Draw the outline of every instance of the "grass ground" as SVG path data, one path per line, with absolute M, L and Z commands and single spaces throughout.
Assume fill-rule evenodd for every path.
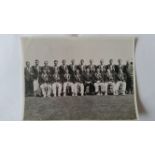
M 125 96 L 98 96 L 68 97 L 45 98 L 33 97 L 26 97 L 25 106 L 25 113 L 24 120 L 129 120 L 136 119 L 134 100 L 133 95 L 127 95 Z

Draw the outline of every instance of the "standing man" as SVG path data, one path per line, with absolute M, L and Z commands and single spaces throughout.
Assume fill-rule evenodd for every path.
M 70 73 L 69 75 L 69 71 L 67 68 L 63 78 L 63 96 L 66 96 L 68 89 L 69 88 L 71 88 L 71 95 L 74 96 L 75 96 L 74 86 L 73 81 L 74 83 L 73 75 L 72 77 Z
M 58 74 L 60 72 L 58 64 L 58 60 L 54 60 L 54 65 L 51 70 L 52 70 L 51 73 L 54 74 L 57 70 Z
M 65 71 L 69 68 L 68 67 L 66 63 L 66 60 L 64 58 L 62 61 L 62 65 L 60 67 L 60 73 L 62 77 L 63 77 L 63 75 L 67 72 Z
M 126 84 L 127 84 L 126 88 L 128 95 L 129 93 L 133 94 L 134 93 L 133 90 L 134 90 L 133 88 L 134 86 L 133 85 L 134 81 L 133 83 L 134 79 L 133 70 L 133 62 L 130 62 L 128 60 L 124 68 L 124 72 L 126 75 Z
M 91 58 L 89 61 L 89 65 L 87 66 L 92 74 L 94 74 L 96 70 L 96 66 L 93 64 L 93 60 Z
M 49 97 L 51 97 L 51 87 L 50 80 L 50 76 L 47 70 L 47 69 L 44 68 L 42 73 L 41 74 L 41 83 L 40 87 L 44 98 Z
M 80 74 L 84 74 L 84 73 L 86 70 L 86 66 L 84 64 L 84 59 L 81 59 L 80 62 L 80 66 L 79 64 L 78 68 L 80 72 Z
M 73 59 L 72 58 L 71 63 L 68 67 L 69 73 L 72 75 L 74 75 L 77 68 L 77 66 L 75 64 L 75 60 Z
M 106 66 L 104 64 L 104 59 L 101 59 L 100 61 L 100 65 L 98 66 L 101 72 L 106 72 Z
M 45 71 L 46 69 L 47 74 L 51 74 L 51 68 L 48 64 L 48 61 L 44 61 L 44 66 L 42 68 L 42 73 L 44 69 Z
M 35 64 L 36 65 L 32 66 L 33 82 L 33 88 L 34 96 L 40 95 L 40 91 L 39 87 L 40 83 L 41 69 L 41 67 L 39 65 L 39 60 L 35 60 Z
M 111 59 L 110 58 L 109 63 L 106 68 L 107 68 L 107 71 L 108 69 L 111 73 L 115 73 L 115 65 L 113 63 L 113 59 Z
M 28 61 L 26 61 L 26 66 L 24 70 L 25 80 L 25 95 L 27 96 L 31 96 L 33 91 L 33 79 L 32 74 L 33 76 L 32 71 L 32 70 L 30 66 L 30 62 Z
M 57 68 L 52 76 L 52 84 L 53 82 L 52 87 L 54 97 L 56 97 L 58 93 L 58 97 L 59 96 L 61 96 L 62 88 L 62 83 L 61 78 L 59 74 Z
M 118 73 L 119 73 L 120 70 L 124 71 L 124 65 L 122 63 L 122 59 L 118 59 L 118 65 L 115 65 L 115 72 Z
M 78 92 L 80 92 L 80 95 L 83 96 L 84 95 L 84 91 L 83 78 L 83 74 L 80 74 L 80 70 L 78 69 L 76 69 L 75 73 L 74 77 L 75 75 L 75 84 L 74 85 L 75 89 L 74 87 L 75 92 L 75 96 L 77 96 Z

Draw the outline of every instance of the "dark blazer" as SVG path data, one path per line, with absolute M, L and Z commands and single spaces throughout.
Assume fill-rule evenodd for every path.
M 84 64 L 83 67 L 80 65 L 78 65 L 77 67 L 79 70 L 81 75 L 82 74 L 86 71 L 86 66 Z
M 41 71 L 42 73 L 45 68 L 46 72 L 46 73 L 50 74 L 51 72 L 51 67 L 49 66 L 42 66 L 42 71 Z
M 106 69 L 110 69 L 111 72 L 115 72 L 115 65 L 110 66 L 110 65 L 109 63 L 106 67 Z
M 32 66 L 32 72 L 34 81 L 35 79 L 39 79 L 42 71 L 42 68 L 39 66 L 37 69 L 36 66 Z
M 120 68 L 124 73 L 124 68 L 125 66 L 124 65 L 118 66 L 120 65 L 115 65 L 115 70 L 117 74 L 119 71 Z
M 84 81 L 85 83 L 89 82 L 92 83 L 94 81 L 93 74 L 91 73 L 88 74 L 86 73 L 83 74 Z
M 51 69 L 51 74 L 54 74 L 56 69 L 58 72 L 59 73 L 60 73 L 60 69 L 59 66 L 54 67 L 56 66 L 52 66 Z
M 44 83 L 50 83 L 51 81 L 50 75 L 47 73 L 42 73 L 40 78 L 40 82 L 41 84 Z
M 127 77 L 133 77 L 133 65 L 129 64 L 130 65 L 125 65 L 124 68 L 124 73 L 125 73 Z
M 75 72 L 77 68 L 77 66 L 75 64 L 73 68 L 73 65 L 69 65 L 68 67 L 69 73 L 73 75 Z
M 66 70 L 67 68 L 68 70 L 68 66 L 66 64 L 65 68 L 62 64 L 59 68 L 61 76 L 63 74 L 65 74 Z
M 106 69 L 107 71 L 106 65 L 100 66 L 102 65 L 98 65 L 97 68 L 99 68 L 101 72 L 106 72 Z
M 25 67 L 24 72 L 25 77 L 25 81 L 28 81 L 26 82 L 31 81 L 33 80 L 32 73 L 32 68 L 27 69 L 27 67 Z
M 94 73 L 96 70 L 96 66 L 94 65 L 91 66 L 89 65 L 86 67 L 90 69 L 90 72 Z

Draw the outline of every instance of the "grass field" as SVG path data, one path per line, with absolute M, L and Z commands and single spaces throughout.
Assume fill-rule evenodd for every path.
M 127 95 L 125 96 L 89 96 L 79 97 L 81 96 L 75 97 L 66 97 L 46 98 L 26 97 L 25 106 L 25 113 L 24 120 L 131 120 L 136 119 L 134 100 L 133 95 Z

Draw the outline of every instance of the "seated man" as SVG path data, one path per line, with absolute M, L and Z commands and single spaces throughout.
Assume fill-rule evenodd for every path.
M 94 80 L 95 84 L 94 82 L 95 90 L 95 94 L 99 95 L 103 95 L 103 92 L 106 96 L 107 94 L 107 85 L 108 84 L 104 83 L 104 76 L 102 73 L 101 75 L 100 68 L 98 67 L 95 74 L 94 75 Z M 101 91 L 98 89 L 101 88 Z
M 107 92 L 107 94 L 110 95 L 116 95 L 115 84 L 115 74 L 114 73 L 109 70 L 111 69 L 107 69 L 106 76 Z
M 70 75 L 68 70 L 67 68 L 63 77 L 63 96 L 66 96 L 68 88 L 71 88 L 71 95 L 74 96 L 74 90 L 73 77 L 72 78 L 71 73 Z
M 59 97 L 60 95 L 61 96 L 62 89 L 62 85 L 61 81 L 60 76 L 58 73 L 58 69 L 57 71 L 56 69 L 52 77 L 52 84 L 53 82 L 52 86 L 53 94 L 55 98 L 57 95 L 57 93 Z M 58 93 L 57 92 L 58 89 Z
M 48 74 L 46 69 L 43 69 L 43 73 L 41 75 L 41 83 L 40 87 L 44 98 L 49 97 L 51 97 L 51 86 L 50 81 L 49 74 Z
M 85 95 L 92 94 L 94 90 L 93 79 L 93 75 L 90 71 L 89 66 L 88 68 L 87 66 L 86 71 L 84 74 L 84 87 L 85 91 L 84 89 Z
M 116 95 L 125 95 L 126 87 L 126 82 L 125 78 L 126 80 L 125 75 L 122 70 L 123 69 L 119 69 L 119 70 L 116 76 L 116 87 L 115 85 L 116 89 Z
M 78 69 L 77 69 L 74 76 L 75 78 L 75 82 L 74 86 L 75 92 L 75 96 L 77 96 L 78 92 L 79 89 L 81 91 L 79 91 L 81 96 L 85 95 L 84 94 L 84 89 L 83 80 L 83 76 L 84 75 L 80 74 L 80 70 Z

